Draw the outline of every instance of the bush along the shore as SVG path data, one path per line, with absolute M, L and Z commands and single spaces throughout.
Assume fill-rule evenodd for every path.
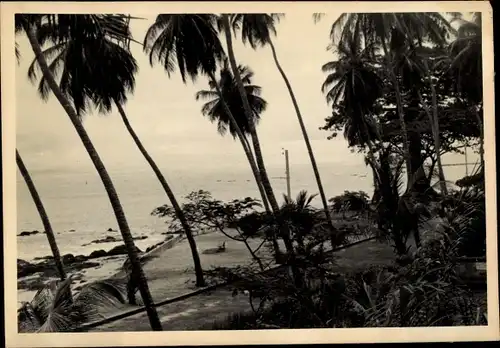
M 448 326 L 465 325 L 486 325 L 486 309 L 473 295 L 471 291 L 455 271 L 456 248 L 443 240 L 428 242 L 420 249 L 412 262 L 404 267 L 398 265 L 373 267 L 359 272 L 342 274 L 329 272 L 328 268 L 318 267 L 321 263 L 309 266 L 303 273 L 306 279 L 302 288 L 297 289 L 286 274 L 264 276 L 258 276 L 247 274 L 241 269 L 218 271 L 227 277 L 239 279 L 239 290 L 248 292 L 251 311 L 230 316 L 224 320 L 213 323 L 211 329 L 217 330 L 238 329 L 317 328 Z M 332 265 L 335 260 L 330 260 L 325 263 Z
M 364 212 L 368 212 L 370 207 L 369 204 L 369 197 L 367 193 L 363 191 L 359 191 L 355 192 L 346 190 L 342 195 L 339 195 L 329 199 L 329 201 L 332 205 L 333 211 L 339 213 L 343 213 L 343 218 L 347 212 L 359 214 Z
M 257 253 L 268 240 L 265 237 L 260 245 L 254 249 L 249 245 L 248 239 L 256 236 L 260 227 L 263 224 L 259 218 L 256 218 L 256 208 L 261 206 L 260 202 L 256 199 L 248 197 L 243 199 L 237 199 L 227 202 L 223 202 L 212 197 L 209 191 L 200 190 L 191 192 L 186 198 L 186 202 L 182 206 L 183 215 L 193 231 L 200 233 L 215 231 L 222 234 L 229 239 L 244 244 L 251 256 L 253 260 L 261 270 L 265 268 Z M 164 205 L 155 209 L 152 214 L 159 217 L 166 218 L 170 221 L 169 230 L 174 231 L 181 231 L 180 222 L 174 209 L 168 205 Z M 225 251 L 225 244 L 211 250 L 206 250 L 202 253 L 216 253 Z M 253 225 L 250 221 L 256 222 Z M 232 232 L 227 230 L 232 228 Z
M 247 291 L 252 311 L 233 315 L 212 325 L 212 329 L 316 328 L 337 327 L 393 327 L 483 325 L 487 323 L 486 306 L 475 294 L 467 274 L 461 271 L 460 256 L 482 251 L 485 240 L 484 211 L 484 190 L 477 188 L 470 190 L 462 190 L 443 197 L 441 203 L 441 225 L 434 232 L 434 237 L 423 240 L 413 255 L 409 255 L 405 262 L 395 262 L 390 266 L 379 266 L 358 272 L 334 273 L 335 259 L 307 248 L 299 249 L 299 266 L 304 281 L 299 288 L 286 272 L 276 272 L 256 275 L 243 267 L 214 269 L 210 275 L 229 280 L 238 280 L 237 291 Z M 471 238 L 476 238 L 476 244 L 470 242 Z M 386 214 L 387 210 L 378 210 Z

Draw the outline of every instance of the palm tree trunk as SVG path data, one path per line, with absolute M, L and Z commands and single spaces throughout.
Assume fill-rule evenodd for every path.
M 413 174 L 411 166 L 411 161 L 409 149 L 408 132 L 407 133 L 406 123 L 404 115 L 399 84 L 397 77 L 395 73 L 391 58 L 389 54 L 385 40 L 382 40 L 382 44 L 388 72 L 393 83 L 395 92 L 397 111 L 400 123 L 401 130 L 403 141 L 403 150 L 405 159 L 407 175 L 407 191 L 411 191 L 413 184 Z
M 430 123 L 434 144 L 435 151 L 436 155 L 436 160 L 438 169 L 439 181 L 442 194 L 447 195 L 447 190 L 444 173 L 441 161 L 440 150 L 439 128 L 439 124 L 437 120 L 437 105 L 434 87 L 432 83 L 429 78 L 431 87 L 433 110 L 432 114 L 430 113 L 428 108 L 419 90 L 417 93 L 421 103 L 428 117 Z
M 255 159 L 252 153 L 249 142 L 246 137 L 241 130 L 237 122 L 223 97 L 223 95 L 219 85 L 213 73 L 208 73 L 209 77 L 216 88 L 217 92 L 218 93 L 224 109 L 227 114 L 230 121 L 236 131 L 241 143 L 255 179 L 265 208 L 267 213 L 270 214 L 271 212 L 269 205 L 269 200 L 264 189 L 260 172 L 255 162 Z M 278 261 L 280 254 L 279 245 L 274 235 L 272 241 L 276 259 Z
M 300 275 L 294 265 L 295 263 L 295 256 L 294 249 L 290 234 L 288 229 L 282 220 L 279 207 L 268 177 L 264 163 L 259 141 L 255 135 L 256 133 L 254 122 L 249 122 L 250 133 L 255 147 L 255 153 L 257 164 L 261 174 L 262 182 L 278 225 L 286 248 L 292 265 L 292 273 L 295 279 L 297 285 L 301 283 Z M 225 14 L 222 17 L 222 22 L 227 43 L 228 53 L 230 63 L 233 74 L 236 80 L 239 92 L 243 102 L 244 110 L 248 120 L 251 120 L 251 110 L 236 62 L 232 42 L 231 31 L 228 16 L 229 15 Z
M 280 262 L 282 254 L 279 246 L 277 238 L 275 233 L 272 233 L 271 237 L 271 241 L 273 248 L 275 252 L 275 260 L 277 263 Z M 265 194 L 264 188 L 261 181 L 259 188 L 262 189 L 261 195 L 262 193 L 265 197 Z M 272 215 L 272 211 L 267 207 L 265 212 L 269 215 Z M 257 140 L 258 136 L 256 132 L 255 137 Z M 255 144 L 253 144 L 253 148 L 255 152 Z
M 61 257 L 55 237 L 54 233 L 51 226 L 49 219 L 39 195 L 28 171 L 17 149 L 16 150 L 16 161 L 20 172 L 23 177 L 34 202 L 43 224 L 47 239 L 52 252 L 57 270 L 62 281 L 64 281 L 67 277 L 66 273 L 64 269 Z
M 121 104 L 115 101 L 116 106 L 129 133 L 143 156 L 151 167 L 170 201 L 186 235 L 191 250 L 196 276 L 196 286 L 201 287 L 206 285 L 204 278 L 202 267 L 195 240 L 190 227 L 180 206 L 174 194 L 157 165 L 144 147 L 131 125 Z
M 228 116 L 231 123 L 236 131 L 247 158 L 251 167 L 252 172 L 256 181 L 266 212 L 270 213 L 270 210 L 266 194 L 262 185 L 261 175 L 260 174 L 251 151 L 249 143 L 247 139 L 241 130 L 228 106 L 223 97 L 223 95 L 219 85 L 213 73 L 208 73 L 210 79 L 216 88 L 217 92 L 218 93 L 224 109 Z
M 432 157 L 431 159 L 431 164 L 429 168 L 429 172 L 427 181 L 428 179 L 429 183 L 432 179 L 434 173 L 434 169 L 436 165 L 437 160 L 434 160 Z
M 441 160 L 441 155 L 440 132 L 438 114 L 437 107 L 437 100 L 435 88 L 431 81 L 431 87 L 433 110 L 433 116 L 435 139 L 434 138 L 438 170 L 440 180 L 441 184 L 441 189 L 443 194 L 446 195 L 448 194 L 444 172 Z
M 322 202 L 325 215 L 328 224 L 331 229 L 333 235 L 336 229 L 333 224 L 324 189 L 322 184 L 320 175 L 319 171 L 314 154 L 303 120 L 298 104 L 291 85 L 284 71 L 281 66 L 277 57 L 276 51 L 271 39 L 269 39 L 268 42 L 271 48 L 274 60 L 277 67 L 285 83 L 291 98 L 299 123 L 304 139 L 310 159 L 313 170 Z M 337 246 L 332 244 L 332 248 L 336 248 L 334 247 Z
M 71 121 L 102 181 L 108 196 L 124 241 L 131 264 L 132 270 L 137 276 L 139 288 L 150 323 L 152 329 L 156 331 L 162 331 L 162 326 L 157 313 L 147 282 L 145 275 L 141 266 L 135 244 L 119 198 L 112 181 L 105 167 L 87 133 L 75 111 L 68 100 L 61 91 L 49 69 L 36 36 L 35 28 L 25 22 L 24 28 L 41 69 L 43 75 L 46 79 L 52 91 L 67 114 Z

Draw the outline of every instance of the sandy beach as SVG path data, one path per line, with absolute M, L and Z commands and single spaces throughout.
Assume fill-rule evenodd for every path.
M 154 257 L 145 263 L 144 268 L 153 297 L 155 301 L 177 296 L 195 289 L 195 276 L 190 247 L 184 236 L 177 236 L 148 252 L 140 256 L 149 255 Z M 243 243 L 232 240 L 217 231 L 194 236 L 196 241 L 202 264 L 205 270 L 220 266 L 233 266 L 249 264 L 252 260 L 251 256 Z M 67 273 L 74 278 L 73 290 L 77 292 L 84 284 L 107 278 L 122 272 L 122 266 L 127 257 L 123 255 L 91 259 L 100 264 L 98 266 Z M 18 282 L 18 307 L 25 301 L 30 301 L 38 290 L 20 289 L 21 284 L 46 283 L 58 278 L 43 277 L 38 273 L 24 277 L 19 277 Z M 203 251 L 211 248 L 215 248 L 224 242 L 226 246 L 226 252 L 217 254 L 204 254 Z M 264 245 L 258 252 L 259 256 L 265 260 L 271 262 L 271 256 Z M 248 241 L 250 246 L 255 249 L 262 243 L 261 239 L 255 238 Z

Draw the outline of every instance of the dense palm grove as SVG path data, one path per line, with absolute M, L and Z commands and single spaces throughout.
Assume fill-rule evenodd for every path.
M 77 331 L 82 324 L 99 318 L 99 307 L 111 302 L 135 304 L 135 294 L 138 290 L 153 330 L 163 330 L 142 266 L 146 259 L 138 253 L 118 193 L 82 123 L 82 116 L 90 105 L 105 113 L 116 107 L 131 136 L 160 182 L 170 203 L 154 210 L 153 215 L 170 218 L 172 229 L 184 232 L 191 248 L 197 286 L 202 287 L 214 280 L 238 281 L 235 290 L 249 292 L 252 312 L 231 315 L 226 322 L 213 324 L 213 329 L 462 325 L 484 324 L 486 315 L 458 270 L 462 258 L 485 256 L 485 218 L 482 93 L 481 15 L 477 13 L 468 22 L 458 13 L 359 13 L 342 15 L 331 25 L 331 48 L 337 59 L 324 65 L 325 81 L 321 87 L 332 112 L 321 126 L 332 138 L 342 131 L 350 147 L 362 153 L 373 174 L 374 193 L 371 199 L 365 192 L 347 192 L 328 201 L 303 119 L 293 88 L 281 66 L 273 42 L 281 14 L 159 14 L 140 43 L 130 35 L 129 22 L 137 19 L 124 15 L 16 15 L 16 34 L 27 36 L 35 57 L 27 73 L 44 100 L 53 93 L 70 119 L 104 185 L 128 253 L 125 278 L 104 280 L 86 285 L 78 294 L 73 294 L 48 216 L 20 154 L 16 152 L 17 163 L 38 209 L 61 281 L 40 290 L 30 303 L 25 303 L 18 313 L 19 329 L 24 332 Z M 204 191 L 193 192 L 182 205 L 128 121 L 125 107 L 128 96 L 134 92 L 134 76 L 138 68 L 129 46 L 141 44 L 152 65 L 172 75 L 179 74 L 185 83 L 204 77 L 210 89 L 199 91 L 194 98 L 206 101 L 200 112 L 216 125 L 221 135 L 229 134 L 240 142 L 253 174 L 258 198 L 220 202 Z M 302 191 L 296 199 L 285 196 L 281 205 L 268 177 L 257 130 L 258 122 L 267 103 L 253 79 L 252 67 L 239 65 L 232 40 L 241 40 L 255 49 L 270 49 L 294 108 L 311 161 L 323 209 L 318 211 L 309 204 L 315 196 Z M 203 269 L 194 237 L 203 228 L 224 232 L 228 226 L 239 233 L 227 237 L 245 244 L 258 268 L 229 266 L 212 270 Z M 335 271 L 335 258 L 329 251 L 364 233 L 394 247 L 395 263 L 352 273 Z M 446 181 L 441 158 L 446 153 L 460 153 L 465 146 L 477 148 L 481 159 L 476 171 L 453 186 Z M 271 251 L 275 262 L 289 271 L 263 272 L 268 267 L 247 241 L 258 236 Z M 423 221 L 440 218 L 433 238 L 424 238 Z M 367 230 L 350 223 L 353 217 L 366 222 Z M 416 251 L 408 248 L 409 237 L 415 239 Z M 315 14 L 310 20 L 329 20 L 321 14 Z

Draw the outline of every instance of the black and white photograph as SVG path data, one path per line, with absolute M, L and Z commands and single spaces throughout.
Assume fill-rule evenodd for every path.
M 321 329 L 324 344 L 344 329 L 421 329 L 413 334 L 393 333 L 402 340 L 434 335 L 455 340 L 475 334 L 483 340 L 499 338 L 492 11 L 488 2 L 435 3 L 319 3 L 308 7 L 308 3 L 197 3 L 100 3 L 2 3 L 2 114 L 3 144 L 5 289 L 6 327 L 13 347 L 49 343 L 53 346 L 84 344 L 70 333 L 106 334 L 109 343 L 125 345 L 139 339 L 117 333 L 182 332 L 184 344 L 195 344 L 207 333 L 215 343 L 221 330 L 232 331 L 232 344 L 261 341 L 273 334 L 307 340 L 300 332 L 281 329 Z M 353 343 L 364 332 L 344 334 Z

